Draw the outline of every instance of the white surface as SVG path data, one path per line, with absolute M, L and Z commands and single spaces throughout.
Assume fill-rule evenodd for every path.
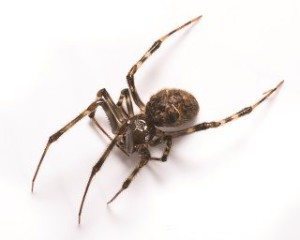
M 0 99 L 0 239 L 58 239 L 136 239 L 271 240 L 294 240 L 300 238 L 300 159 L 299 154 L 300 50 L 299 43 L 300 5 L 298 0 L 275 1 L 271 0 L 240 1 L 236 0 L 190 1 L 104 1 L 1 1 L 0 6 Z M 197 121 L 216 120 L 233 113 L 257 100 L 263 92 L 274 86 L 282 79 L 286 80 L 282 89 L 249 116 L 221 128 L 196 134 L 177 140 L 167 163 L 152 163 L 139 174 L 130 187 L 107 209 L 106 202 L 119 188 L 137 161 L 122 158 L 116 149 L 111 155 L 93 182 L 86 200 L 81 226 L 77 227 L 77 213 L 81 197 L 91 168 L 105 148 L 107 141 L 93 130 L 88 119 L 84 120 L 59 140 L 49 151 L 37 181 L 35 194 L 30 193 L 31 178 L 47 138 L 86 107 L 94 98 L 97 91 L 105 86 L 116 100 L 122 88 L 126 87 L 125 75 L 131 66 L 157 38 L 199 14 L 204 14 L 201 22 L 189 30 L 179 33 L 171 39 L 143 66 L 136 76 L 137 87 L 144 100 L 163 87 L 179 87 L 192 92 L 199 101 L 202 110 Z M 101 120 L 105 119 L 102 114 L 98 114 Z

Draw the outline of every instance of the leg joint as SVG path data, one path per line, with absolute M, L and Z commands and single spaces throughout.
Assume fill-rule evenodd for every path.
M 130 70 L 127 75 L 126 77 L 128 81 L 129 83 L 129 81 L 133 81 L 133 76 L 136 72 L 138 67 L 137 67 L 136 63 Z
M 127 95 L 128 97 L 129 93 L 129 89 L 127 88 L 126 88 L 122 90 L 121 93 L 122 94 L 126 96 Z
M 154 43 L 149 50 L 149 53 L 152 54 L 153 53 L 161 46 L 162 40 L 158 40 L 154 42 Z
M 100 169 L 101 168 L 101 164 L 97 164 L 93 166 L 95 167 L 92 168 L 92 175 L 96 174 Z
M 241 116 L 243 116 L 252 112 L 253 108 L 251 107 L 247 107 L 243 109 L 236 114 L 240 117 Z
M 123 189 L 124 189 L 128 188 L 129 184 L 130 186 L 131 180 L 132 179 L 125 179 L 127 180 L 123 183 L 122 188 Z
M 204 123 L 196 125 L 195 128 L 196 131 L 203 130 L 210 128 L 215 128 L 220 126 L 222 124 L 219 122 L 204 122 Z
M 65 131 L 60 130 L 54 134 L 50 136 L 48 142 L 51 143 L 56 141 L 64 132 Z
M 100 89 L 97 93 L 97 97 L 100 98 L 107 93 L 106 89 L 104 88 Z

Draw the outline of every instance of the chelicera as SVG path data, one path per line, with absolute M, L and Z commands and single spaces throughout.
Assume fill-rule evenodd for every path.
M 134 153 L 138 153 L 141 160 L 122 185 L 120 190 L 116 193 L 108 203 L 114 201 L 118 195 L 130 185 L 133 179 L 137 174 L 149 161 L 154 160 L 163 162 L 167 160 L 172 144 L 172 139 L 178 137 L 187 135 L 196 132 L 212 128 L 216 128 L 250 113 L 282 85 L 283 80 L 274 88 L 264 93 L 262 97 L 255 103 L 227 117 L 217 121 L 204 122 L 179 130 L 161 130 L 171 127 L 179 127 L 189 123 L 195 118 L 199 110 L 199 106 L 197 100 L 189 93 L 180 89 L 164 89 L 152 96 L 146 105 L 142 101 L 136 89 L 134 81 L 135 74 L 142 65 L 161 45 L 166 39 L 176 32 L 189 25 L 197 22 L 202 17 L 199 16 L 184 24 L 158 39 L 150 48 L 130 70 L 127 76 L 127 82 L 129 87 L 122 90 L 118 102 L 115 103 L 105 88 L 98 91 L 96 99 L 81 113 L 57 132 L 50 136 L 37 167 L 32 182 L 32 192 L 33 190 L 35 181 L 44 158 L 51 144 L 56 141 L 67 131 L 83 118 L 89 116 L 95 125 L 110 139 L 110 143 L 98 161 L 93 167 L 83 195 L 79 211 L 78 220 L 80 220 L 84 202 L 92 180 L 101 167 L 111 151 L 116 146 L 125 154 L 129 156 Z M 102 107 L 109 120 L 112 132 L 114 136 L 109 135 L 96 119 L 95 114 L 98 107 Z M 161 157 L 152 157 L 150 153 L 149 148 L 161 144 L 166 144 Z M 133 101 L 139 109 L 139 113 L 135 114 L 133 108 Z

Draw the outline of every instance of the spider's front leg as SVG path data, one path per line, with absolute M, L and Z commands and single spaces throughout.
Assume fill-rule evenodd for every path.
M 116 126 L 118 126 L 128 118 L 132 117 L 134 114 L 132 103 L 132 102 L 128 88 L 122 90 L 118 101 L 117 104 L 114 103 L 111 97 L 104 87 L 104 89 L 99 90 L 97 94 L 97 99 L 101 99 L 102 98 L 106 99 L 107 105 L 111 113 L 107 115 L 109 119 L 110 123 L 112 127 L 112 131 L 115 132 L 117 128 Z M 110 141 L 114 138 L 108 134 L 97 120 L 96 121 L 95 114 L 96 110 L 89 114 L 90 118 L 98 129 L 104 133 L 108 138 Z M 125 155 L 129 156 L 122 147 L 121 147 L 117 144 L 119 148 Z M 123 105 L 125 101 L 126 106 L 125 110 Z
M 128 188 L 131 183 L 133 179 L 142 168 L 148 163 L 151 158 L 149 150 L 146 148 L 141 148 L 139 151 L 141 158 L 140 162 L 138 164 L 129 176 L 124 182 L 122 185 L 121 189 L 115 194 L 111 200 L 106 203 L 109 204 L 115 200 L 119 195 L 122 192 L 126 189 Z
M 100 169 L 110 153 L 115 145 L 117 144 L 118 138 L 120 136 L 124 133 L 127 127 L 130 123 L 130 119 L 129 121 L 125 122 L 118 130 L 115 137 L 112 140 L 98 161 L 94 166 L 91 173 L 84 192 L 80 206 L 78 217 L 78 223 L 80 224 L 83 207 L 86 197 L 88 191 L 92 180 L 96 174 Z
M 149 49 L 140 59 L 137 63 L 132 66 L 126 77 L 132 97 L 137 106 L 139 107 L 141 111 L 144 111 L 145 107 L 145 105 L 140 98 L 138 93 L 137 93 L 134 81 L 134 76 L 137 71 L 144 62 L 155 52 L 168 37 L 187 26 L 198 21 L 202 16 L 199 16 L 189 21 L 177 28 L 173 30 L 156 41 L 154 43 Z
M 34 184 L 45 156 L 51 144 L 56 141 L 67 131 L 83 118 L 88 115 L 94 119 L 93 115 L 98 107 L 101 106 L 105 112 L 109 119 L 113 132 L 116 133 L 120 127 L 126 120 L 127 116 L 123 114 L 121 110 L 114 104 L 106 90 L 104 88 L 98 92 L 97 100 L 93 102 L 90 106 L 70 122 L 58 131 L 49 137 L 48 141 L 39 162 L 32 180 L 32 185 L 31 189 L 33 192 Z M 97 121 L 97 123 L 99 128 L 112 140 L 112 139 L 107 133 L 100 125 Z M 126 154 L 127 154 L 122 148 L 121 150 Z
M 109 120 L 110 125 L 113 133 L 116 133 L 118 129 L 123 123 L 127 118 L 127 117 L 114 102 L 109 94 L 105 88 L 102 89 L 97 92 L 97 100 L 102 99 L 104 100 L 106 104 L 102 106 Z M 96 121 L 95 116 L 96 109 L 93 112 L 89 114 L 89 116 L 93 121 L 99 127 L 102 132 L 104 130 L 103 129 L 100 124 Z M 111 141 L 112 139 L 113 138 L 106 133 L 104 134 L 109 137 Z
M 33 192 L 34 188 L 34 184 L 36 179 L 42 163 L 47 152 L 51 144 L 59 139 L 61 136 L 62 135 L 72 127 L 79 121 L 84 117 L 88 115 L 92 112 L 101 104 L 99 101 L 96 101 L 94 102 L 88 106 L 89 107 L 79 114 L 79 115 L 66 125 L 55 133 L 49 137 L 48 141 L 42 155 L 40 160 L 35 171 L 32 181 L 31 191 Z
M 109 113 L 106 111 L 106 113 L 109 119 L 112 129 L 113 132 L 115 133 L 120 125 L 129 117 L 131 117 L 134 115 L 132 103 L 128 89 L 123 89 L 120 96 L 118 101 L 117 104 L 114 103 L 111 97 L 105 88 L 102 89 L 97 92 L 97 98 L 98 100 L 104 98 L 107 103 L 106 110 L 108 110 L 109 110 Z M 89 116 L 91 119 L 100 130 L 105 133 L 106 136 L 112 141 L 112 137 L 106 132 L 105 132 L 103 128 L 98 122 L 95 118 L 95 114 L 96 110 L 89 114 Z M 127 108 L 127 113 L 123 106 L 123 104 L 124 100 L 125 100 Z
M 196 125 L 182 130 L 176 131 L 168 132 L 166 133 L 170 135 L 173 137 L 177 137 L 193 133 L 195 132 L 204 130 L 212 128 L 216 128 L 224 125 L 225 124 L 237 119 L 250 113 L 260 104 L 264 101 L 282 85 L 284 81 L 281 81 L 276 87 L 264 93 L 264 96 L 255 103 L 254 104 L 243 109 L 234 114 L 219 121 L 205 122 Z

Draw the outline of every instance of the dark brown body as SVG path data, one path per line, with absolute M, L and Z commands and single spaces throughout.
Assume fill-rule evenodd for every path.
M 149 119 L 155 125 L 159 127 L 175 127 L 180 126 L 194 119 L 199 111 L 199 106 L 197 101 L 194 96 L 187 92 L 183 90 L 179 89 L 163 89 L 156 94 L 152 96 L 146 106 L 146 114 Z

